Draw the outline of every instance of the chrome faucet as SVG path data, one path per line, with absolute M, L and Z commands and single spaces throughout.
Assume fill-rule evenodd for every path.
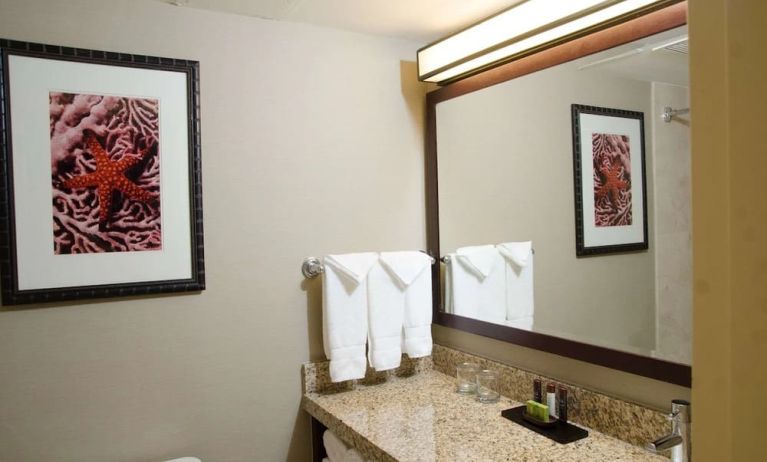
M 671 449 L 671 462 L 691 462 L 691 443 L 690 436 L 691 430 L 690 426 L 691 422 L 690 403 L 685 400 L 676 399 L 672 401 L 672 411 L 668 418 L 672 423 L 672 429 L 671 433 L 645 445 L 648 450 L 655 452 Z

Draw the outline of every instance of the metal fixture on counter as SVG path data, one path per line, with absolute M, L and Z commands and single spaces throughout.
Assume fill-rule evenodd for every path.
M 690 425 L 691 423 L 690 402 L 685 400 L 677 399 L 672 400 L 672 411 L 668 418 L 672 423 L 672 432 L 646 445 L 647 450 L 657 452 L 669 449 L 671 450 L 671 462 L 690 462 L 691 458 L 691 441 L 690 437 L 691 431 Z

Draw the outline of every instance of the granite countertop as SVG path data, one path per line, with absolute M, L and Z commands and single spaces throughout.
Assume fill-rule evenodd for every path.
M 303 408 L 348 444 L 357 448 L 366 459 L 378 461 L 517 461 L 521 462 L 544 461 L 643 461 L 668 462 L 668 459 L 590 429 L 588 438 L 572 443 L 560 444 L 501 417 L 502 410 L 523 404 L 502 396 L 500 402 L 495 404 L 479 404 L 473 397 L 460 395 L 454 391 L 455 379 L 434 370 L 425 370 L 409 377 L 389 377 L 386 382 L 368 386 L 358 385 L 352 390 L 329 394 L 306 392 L 303 398 Z

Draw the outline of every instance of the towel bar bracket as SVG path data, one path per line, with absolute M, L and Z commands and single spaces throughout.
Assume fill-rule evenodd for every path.
M 689 108 L 678 109 L 674 109 L 669 106 L 663 107 L 663 112 L 661 116 L 665 123 L 670 123 L 675 116 L 687 114 L 691 111 Z
M 301 269 L 304 276 L 306 278 L 312 279 L 318 276 L 324 272 L 323 263 L 316 257 L 309 257 L 303 260 Z

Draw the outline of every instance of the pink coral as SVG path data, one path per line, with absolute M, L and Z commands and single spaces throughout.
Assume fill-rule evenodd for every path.
M 153 99 L 51 92 L 50 99 L 51 165 L 53 193 L 54 250 L 56 254 L 90 253 L 124 251 L 158 250 L 162 247 L 160 201 L 138 201 L 114 190 L 110 198 L 103 200 L 108 208 L 100 213 L 98 189 L 93 187 L 65 187 L 78 184 L 71 179 L 86 176 L 96 171 L 97 163 L 93 149 L 86 146 L 86 140 L 92 137 L 101 145 L 109 160 L 120 165 L 134 165 L 124 171 L 125 178 L 152 197 L 159 198 L 160 188 L 159 135 L 159 102 Z M 128 161 L 140 153 L 144 153 L 139 161 Z
M 616 226 L 626 226 L 632 224 L 631 167 L 629 138 L 623 135 L 592 133 L 592 148 L 594 180 L 595 225 L 599 227 Z

